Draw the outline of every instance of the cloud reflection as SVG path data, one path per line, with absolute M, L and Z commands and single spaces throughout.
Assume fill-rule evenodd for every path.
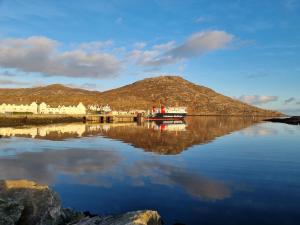
M 268 136 L 275 135 L 279 132 L 275 129 L 270 127 L 264 127 L 260 125 L 256 126 L 253 126 L 248 128 L 241 131 L 241 135 L 242 134 L 246 136 L 251 136 L 255 137 L 260 136 Z
M 138 161 L 134 166 L 129 169 L 128 174 L 134 181 L 134 184 L 141 185 L 143 178 L 149 178 L 151 183 L 156 184 L 179 187 L 183 189 L 190 195 L 203 200 L 220 200 L 231 196 L 231 192 L 229 188 L 225 183 L 211 179 L 194 172 L 189 171 L 181 167 L 173 166 L 174 165 L 163 164 L 157 161 Z
M 51 184 L 55 182 L 58 174 L 63 174 L 72 177 L 83 177 L 93 173 L 102 174 L 113 168 L 121 159 L 120 155 L 112 151 L 101 151 L 81 149 L 72 149 L 61 151 L 53 150 L 47 150 L 43 152 L 39 152 L 35 153 L 31 152 L 23 153 L 19 154 L 12 158 L 0 158 L 0 175 L 1 179 L 27 179 L 42 183 Z
M 180 188 L 193 197 L 205 200 L 219 200 L 230 196 L 230 192 L 229 187 L 222 182 L 211 179 L 182 166 L 184 165 L 175 166 L 158 161 L 156 157 L 147 160 L 143 159 L 136 159 L 132 162 L 116 151 L 102 150 L 73 149 L 61 150 L 51 150 L 49 149 L 42 152 L 31 152 L 21 153 L 11 157 L 0 158 L 0 175 L 1 179 L 25 179 L 32 180 L 39 183 L 53 185 L 58 182 L 105 187 L 109 187 L 117 185 L 143 186 L 147 182 L 151 182 L 146 185 L 160 185 Z

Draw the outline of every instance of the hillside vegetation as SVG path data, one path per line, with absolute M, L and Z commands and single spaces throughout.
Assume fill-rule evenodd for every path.
M 188 114 L 215 115 L 250 115 L 273 116 L 281 115 L 281 113 L 255 107 L 223 95 L 216 92 L 209 88 L 192 83 L 178 76 L 160 76 L 162 77 L 149 78 L 118 88 L 103 92 L 91 91 L 81 89 L 66 87 L 62 85 L 56 84 L 43 87 L 14 89 L 0 89 L 0 103 L 30 103 L 34 101 L 47 103 L 54 106 L 61 105 L 77 105 L 80 101 L 86 105 L 93 104 L 109 104 L 115 110 L 146 109 L 150 109 L 154 106 L 158 106 L 161 104 L 171 106 L 188 106 Z

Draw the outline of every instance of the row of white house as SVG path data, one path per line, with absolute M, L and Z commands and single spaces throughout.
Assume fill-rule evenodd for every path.
M 32 103 L 27 105 L 21 104 L 22 105 L 10 104 L 6 104 L 4 103 L 0 105 L 0 113 L 8 114 L 9 113 L 20 113 L 41 114 L 71 114 L 73 115 L 86 114 L 87 110 L 85 106 L 81 103 L 80 103 L 76 106 L 64 106 L 52 107 L 43 102 L 40 105 L 35 102 Z

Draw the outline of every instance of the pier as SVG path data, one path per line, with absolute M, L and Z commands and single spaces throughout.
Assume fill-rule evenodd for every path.
M 108 115 L 94 114 L 88 114 L 86 115 L 85 115 L 84 119 L 86 122 L 105 123 L 113 123 L 132 122 L 138 122 L 143 119 L 141 115 L 114 115 L 106 114 Z

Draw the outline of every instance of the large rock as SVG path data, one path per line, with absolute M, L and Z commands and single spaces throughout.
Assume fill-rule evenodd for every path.
M 86 215 L 80 212 L 76 212 L 70 209 L 62 209 L 59 196 L 47 186 L 41 185 L 31 181 L 25 180 L 5 180 L 0 182 L 0 225 L 81 225 L 137 225 L 161 225 L 162 223 L 160 216 L 157 212 L 148 210 L 131 212 L 116 216 L 105 216 L 105 217 Z
M 9 224 L 32 225 L 53 225 L 58 224 L 62 222 L 64 217 L 63 211 L 61 208 L 60 201 L 58 195 L 51 190 L 47 186 L 39 185 L 31 181 L 23 180 L 6 180 L 4 181 L 0 181 L 0 224 L 11 225 Z

